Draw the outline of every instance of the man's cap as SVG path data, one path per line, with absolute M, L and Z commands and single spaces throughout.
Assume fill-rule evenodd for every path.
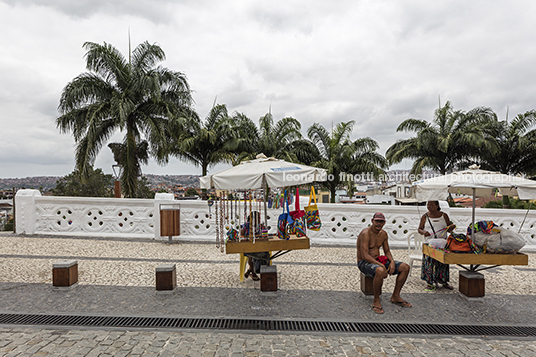
M 384 214 L 380 212 L 378 212 L 374 214 L 373 219 L 373 220 L 377 220 L 384 221 L 386 220 Z

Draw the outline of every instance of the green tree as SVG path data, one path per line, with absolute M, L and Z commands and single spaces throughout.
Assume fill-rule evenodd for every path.
M 379 148 L 378 142 L 368 137 L 358 139 L 354 141 L 349 139 L 356 121 L 351 121 L 337 124 L 330 134 L 322 125 L 315 123 L 307 131 L 308 136 L 312 142 L 317 148 L 321 157 L 319 161 L 311 163 L 313 166 L 320 167 L 327 170 L 328 180 L 321 184 L 329 189 L 332 203 L 335 203 L 335 192 L 337 188 L 348 183 L 348 181 L 353 181 L 353 175 L 359 175 L 365 173 L 369 173 L 376 177 L 383 173 L 387 165 L 386 159 L 375 151 Z
M 293 142 L 302 138 L 301 131 L 301 125 L 299 121 L 291 117 L 285 117 L 274 123 L 273 117 L 271 113 L 268 113 L 259 119 L 259 135 L 256 147 L 257 153 L 263 153 L 268 157 L 274 157 L 292 162 L 293 160 L 287 147 Z
M 486 150 L 479 150 L 478 155 L 481 168 L 494 171 L 498 171 L 503 174 L 514 175 L 518 174 L 531 175 L 536 174 L 536 167 L 534 163 L 536 160 L 536 147 L 535 143 L 536 135 L 536 129 L 533 128 L 536 124 L 536 111 L 532 110 L 522 114 L 518 114 L 510 123 L 508 119 L 501 121 L 494 119 L 484 123 L 483 127 L 484 131 L 489 137 L 497 149 L 493 152 Z
M 103 197 L 113 197 L 114 180 L 112 175 L 104 174 L 101 169 L 93 170 L 91 167 L 86 180 L 82 181 L 80 172 L 76 170 L 69 174 L 61 178 L 57 181 L 56 187 L 52 189 L 53 195 L 58 196 Z
M 497 208 L 501 209 L 505 208 L 514 209 L 520 209 L 525 210 L 532 209 L 536 209 L 535 205 L 529 201 L 516 199 L 506 196 L 503 196 L 503 200 L 499 200 L 491 201 L 487 202 L 482 208 Z M 505 203 L 504 197 L 506 197 L 507 203 L 506 205 Z
M 424 120 L 411 118 L 404 121 L 397 127 L 397 132 L 410 131 L 417 133 L 415 137 L 398 141 L 387 150 L 386 157 L 390 165 L 399 163 L 404 159 L 414 159 L 411 173 L 416 175 L 422 173 L 423 168 L 428 168 L 439 171 L 442 175 L 469 166 L 471 160 L 479 149 L 494 151 L 494 144 L 484 133 L 481 127 L 482 123 L 492 119 L 496 116 L 490 108 L 478 107 L 466 112 L 454 110 L 451 103 L 447 101 L 445 105 L 435 110 L 432 122 Z
M 171 151 L 173 155 L 183 160 L 191 163 L 201 168 L 203 177 L 207 174 L 209 167 L 230 160 L 231 154 L 237 147 L 237 142 L 235 133 L 231 129 L 231 122 L 225 105 L 214 105 L 204 122 L 193 116 L 188 123 L 186 131 L 174 137 Z
M 536 129 L 533 128 L 536 123 L 536 111 L 532 110 L 522 114 L 518 114 L 510 123 L 507 118 L 501 122 L 495 118 L 483 123 L 483 130 L 493 143 L 496 149 L 492 151 L 488 150 L 479 150 L 476 157 L 482 169 L 497 171 L 504 174 L 513 175 L 521 174 L 532 176 L 536 174 L 536 167 L 534 163 L 536 160 Z M 508 196 L 503 196 L 503 207 L 508 208 L 512 203 Z
M 144 140 L 138 143 L 131 154 L 134 156 L 135 160 L 133 160 L 133 170 L 137 180 L 142 174 L 141 164 L 147 165 L 149 160 L 149 146 L 147 141 Z M 127 146 L 123 143 L 111 143 L 107 145 L 111 150 L 113 154 L 115 162 L 120 165 L 123 169 L 128 161 L 128 154 L 129 154 Z
M 259 125 L 258 129 L 253 121 L 242 114 L 236 114 L 233 118 L 234 125 L 233 130 L 239 134 L 238 149 L 231 162 L 234 166 L 243 160 L 250 159 L 254 159 L 258 154 L 262 153 L 268 157 L 273 157 L 287 161 L 308 164 L 320 160 L 320 155 L 316 147 L 312 142 L 303 138 L 301 134 L 301 123 L 297 120 L 291 117 L 286 117 L 274 123 L 274 118 L 270 112 L 259 118 Z
M 13 231 L 14 229 L 14 218 L 12 217 L 10 217 L 7 221 L 5 225 L 3 230 L 6 231 Z
M 150 184 L 148 180 L 145 176 L 141 176 L 138 181 L 136 195 L 137 193 L 137 198 L 139 198 L 154 199 L 155 195 L 155 192 L 151 190 Z
M 196 189 L 191 187 L 187 189 L 185 193 L 186 196 L 194 196 L 198 195 L 198 193 Z
M 82 180 L 86 180 L 97 156 L 101 148 L 116 130 L 126 133 L 122 143 L 125 149 L 125 162 L 121 179 L 125 196 L 135 198 L 139 174 L 139 156 L 135 153 L 143 141 L 147 142 L 150 154 L 160 163 L 166 162 L 169 151 L 170 129 L 179 130 L 191 113 L 192 98 L 185 74 L 156 65 L 165 59 L 165 54 L 158 45 L 145 42 L 136 47 L 127 60 L 117 49 L 110 45 L 87 42 L 83 45 L 86 51 L 87 72 L 78 76 L 63 89 L 60 100 L 59 109 L 61 116 L 56 119 L 56 125 L 63 132 L 72 132 L 77 145 L 76 150 L 76 166 L 81 175 Z

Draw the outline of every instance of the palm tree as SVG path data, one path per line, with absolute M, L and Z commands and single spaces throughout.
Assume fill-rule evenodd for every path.
M 274 118 L 270 112 L 259 119 L 259 134 L 256 147 L 256 153 L 263 153 L 268 157 L 273 157 L 290 161 L 297 161 L 297 159 L 288 148 L 294 141 L 302 139 L 301 130 L 301 124 L 297 119 L 290 117 L 286 117 L 281 119 L 274 124 Z
M 145 42 L 136 47 L 127 60 L 117 49 L 110 45 L 87 42 L 83 45 L 86 50 L 87 72 L 80 75 L 66 85 L 61 94 L 59 109 L 61 116 L 56 119 L 56 124 L 61 132 L 72 132 L 77 145 L 76 150 L 76 168 L 86 178 L 101 148 L 117 129 L 124 133 L 124 167 L 121 179 L 126 197 L 135 197 L 140 164 L 137 149 L 144 140 L 148 143 L 150 153 L 160 164 L 166 161 L 169 148 L 170 125 L 180 128 L 184 118 L 191 114 L 192 98 L 185 74 L 156 65 L 165 59 L 165 54 L 158 45 Z
M 484 124 L 483 129 L 493 142 L 497 149 L 493 153 L 488 150 L 481 150 L 478 154 L 479 161 L 481 168 L 500 172 L 504 174 L 513 175 L 521 174 L 532 176 L 536 174 L 536 167 L 534 163 L 536 160 L 536 129 L 533 128 L 536 123 L 536 111 L 532 110 L 522 114 L 518 114 L 510 123 L 507 117 L 504 121 L 491 120 Z M 503 196 L 503 206 L 509 206 L 509 196 Z
M 232 122 L 228 114 L 226 106 L 221 104 L 217 105 L 215 104 L 204 122 L 196 118 L 189 121 L 186 129 L 184 133 L 175 137 L 173 142 L 172 155 L 197 166 L 201 166 L 203 176 L 207 175 L 209 167 L 230 160 L 233 152 L 237 149 L 238 144 L 237 135 L 232 129 Z
M 494 120 L 490 120 L 483 128 L 485 132 L 495 144 L 497 148 L 497 152 L 491 153 L 486 150 L 480 150 L 479 155 L 481 168 L 500 172 L 504 174 L 513 175 L 519 174 L 532 175 L 536 174 L 536 167 L 534 164 L 536 157 L 536 147 L 535 143 L 536 131 L 534 127 L 536 124 L 536 111 L 532 110 L 525 113 L 517 115 L 513 120 L 509 122 L 507 117 L 504 121 Z
M 286 117 L 278 121 L 274 125 L 274 118 L 270 112 L 259 118 L 259 126 L 258 129 L 254 122 L 242 114 L 236 113 L 233 117 L 234 129 L 238 134 L 241 141 L 232 161 L 233 165 L 237 164 L 242 160 L 251 159 L 255 158 L 257 154 L 263 153 L 268 157 L 273 157 L 287 161 L 308 164 L 314 161 L 321 159 L 317 149 L 309 140 L 304 139 L 301 134 L 301 123 L 293 117 Z
M 234 166 L 245 160 L 252 159 L 257 155 L 257 145 L 259 138 L 258 130 L 254 122 L 243 113 L 236 112 L 232 115 L 230 123 L 231 130 L 234 134 L 236 142 L 235 143 L 235 149 L 233 149 L 227 162 Z
M 147 165 L 149 160 L 149 146 L 148 141 L 144 140 L 137 144 L 134 151 L 134 155 L 136 159 L 134 169 L 137 178 L 142 175 L 141 164 Z M 115 162 L 123 167 L 124 167 L 127 161 L 127 146 L 123 143 L 109 143 L 108 146 L 111 150 L 113 154 Z
M 359 175 L 363 173 L 369 173 L 373 176 L 377 177 L 382 174 L 387 166 L 386 159 L 375 151 L 379 148 L 378 142 L 368 137 L 351 141 L 350 136 L 356 121 L 351 121 L 337 124 L 330 134 L 322 125 L 315 123 L 307 131 L 308 136 L 312 142 L 317 148 L 321 157 L 319 161 L 311 163 L 315 166 L 327 169 L 328 179 L 324 184 L 330 191 L 331 203 L 335 203 L 335 192 L 337 188 L 343 184 L 348 184 L 348 181 L 355 181 L 350 178 L 354 175 Z
M 396 164 L 407 158 L 415 160 L 411 170 L 412 174 L 417 175 L 422 173 L 423 168 L 428 168 L 436 170 L 443 174 L 468 166 L 477 149 L 484 149 L 493 152 L 494 148 L 493 142 L 485 135 L 481 127 L 482 123 L 490 120 L 496 116 L 490 108 L 478 107 L 466 113 L 462 111 L 454 111 L 451 103 L 447 101 L 445 106 L 438 108 L 434 113 L 434 118 L 432 122 L 418 119 L 407 119 L 398 126 L 397 131 L 412 131 L 418 134 L 414 137 L 398 141 L 387 150 L 386 155 L 389 164 Z

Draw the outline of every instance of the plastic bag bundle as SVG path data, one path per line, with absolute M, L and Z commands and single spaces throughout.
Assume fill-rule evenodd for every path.
M 499 228 L 500 234 L 489 238 L 486 244 L 487 248 L 487 252 L 492 253 L 515 254 L 526 244 L 525 241 L 521 235 L 514 231 L 503 228 Z
M 484 248 L 484 247 L 487 243 L 489 239 L 494 239 L 492 240 L 500 239 L 500 230 L 497 228 L 493 228 L 493 230 L 489 233 L 487 233 L 480 231 L 474 233 L 474 237 L 473 241 L 476 246 L 480 248 Z

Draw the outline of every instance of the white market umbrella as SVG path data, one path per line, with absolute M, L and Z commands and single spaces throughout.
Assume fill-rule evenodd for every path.
M 234 167 L 209 175 L 204 176 L 200 178 L 200 184 L 201 188 L 231 189 L 258 189 L 262 188 L 266 185 L 271 188 L 300 185 L 317 181 L 326 181 L 327 177 L 326 170 L 310 166 L 292 163 L 271 157 L 269 158 L 262 154 L 258 154 L 256 159 L 245 161 Z
M 326 169 L 324 169 L 293 163 L 271 157 L 267 158 L 264 154 L 260 154 L 253 160 L 245 161 L 231 168 L 209 175 L 204 176 L 200 178 L 200 187 L 208 189 L 210 188 L 230 190 L 235 189 L 259 189 L 267 186 L 271 188 L 300 185 L 317 181 L 326 181 L 327 177 Z M 264 220 L 266 225 L 267 219 L 267 204 L 265 199 L 264 204 L 265 215 Z
M 475 164 L 466 170 L 414 182 L 412 188 L 412 196 L 419 201 L 442 200 L 447 200 L 449 193 L 473 195 L 472 227 L 474 234 L 475 208 L 476 210 L 475 201 L 477 196 L 490 196 L 494 189 L 498 189 L 499 193 L 510 196 L 517 196 L 522 200 L 536 199 L 536 181 L 526 179 L 522 177 L 506 175 L 496 172 L 484 170 L 480 170 Z

